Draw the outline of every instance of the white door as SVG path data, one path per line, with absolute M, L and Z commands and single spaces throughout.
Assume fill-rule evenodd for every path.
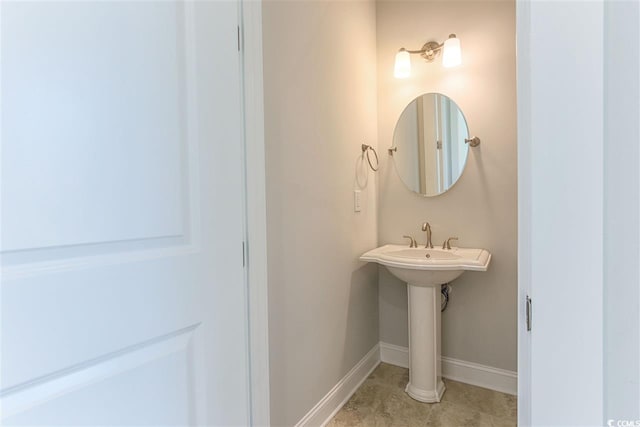
M 2 283 L 1 366 L 2 420 L 5 425 L 245 425 L 249 424 L 247 318 L 242 244 L 244 232 L 240 66 L 237 42 L 238 2 L 149 1 L 1 2 L 1 216 Z
M 603 249 L 604 223 L 603 157 L 607 159 L 604 147 L 604 69 L 616 68 L 616 61 L 607 62 L 603 43 L 606 11 L 602 0 L 585 2 L 519 1 L 517 27 L 518 74 L 519 284 L 519 306 L 518 417 L 520 426 L 606 426 L 603 409 L 604 352 L 603 339 L 603 279 L 605 254 Z M 526 295 L 531 297 L 530 329 L 526 321 Z

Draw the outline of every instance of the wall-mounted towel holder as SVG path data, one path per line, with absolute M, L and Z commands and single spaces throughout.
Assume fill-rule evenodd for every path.
M 379 159 L 376 150 L 371 146 L 366 144 L 362 144 L 361 149 L 362 147 L 363 157 L 366 153 L 366 157 L 368 162 L 371 169 L 375 172 L 378 170 L 379 166 Z M 370 152 L 373 152 L 376 162 L 376 166 L 374 167 L 371 160 L 370 156 Z

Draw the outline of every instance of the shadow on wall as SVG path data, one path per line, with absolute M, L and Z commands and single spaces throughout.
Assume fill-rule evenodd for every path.
M 363 190 L 367 188 L 369 177 L 369 170 L 364 152 L 363 154 L 357 156 L 355 163 L 355 171 L 354 186 L 354 190 Z
M 495 204 L 491 197 L 492 193 L 488 189 L 491 185 L 489 178 L 487 176 L 487 170 L 485 169 L 485 165 L 483 161 L 482 148 L 482 144 L 474 149 L 470 149 L 468 156 L 468 163 L 474 162 L 476 169 L 475 179 L 477 180 L 476 188 L 478 193 L 482 193 L 481 199 L 484 200 L 483 207 L 487 209 L 490 215 L 495 215 Z
M 389 321 L 380 323 L 379 327 L 380 341 L 401 346 L 408 347 L 408 330 L 407 307 L 408 295 L 407 297 L 406 283 L 395 277 L 388 271 L 386 267 L 380 265 L 378 273 L 380 281 L 383 285 L 379 285 L 379 310 L 389 314 Z
M 347 313 L 344 349 L 353 348 L 353 343 L 357 342 L 356 349 L 365 346 L 373 347 L 378 342 L 379 330 L 379 318 L 378 311 L 372 312 L 370 308 L 377 305 L 378 295 L 378 269 L 376 263 L 364 263 L 361 267 L 353 271 L 351 275 Z M 341 370 L 345 373 L 351 370 L 360 359 L 354 359 L 353 354 L 343 353 Z

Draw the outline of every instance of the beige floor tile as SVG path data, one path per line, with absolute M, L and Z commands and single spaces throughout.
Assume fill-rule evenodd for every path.
M 384 363 L 381 363 L 372 373 L 366 381 L 367 382 L 379 383 L 403 389 L 409 381 L 409 374 L 407 369 Z
M 517 417 L 515 416 L 511 418 L 503 418 L 492 416 L 492 421 L 493 427 L 517 427 Z
M 430 412 L 429 417 L 425 425 L 431 427 L 492 427 L 493 421 L 491 415 L 482 412 L 476 409 L 468 407 L 463 404 L 459 404 L 443 401 L 437 404 L 434 404 Z
M 443 401 L 448 402 L 453 402 L 457 404 L 461 404 L 467 407 L 502 418 L 516 418 L 516 412 L 517 398 L 514 396 L 479 387 L 474 386 L 445 379 L 444 381 L 447 389 L 443 397 Z
M 338 412 L 334 418 L 327 425 L 327 427 L 353 427 L 366 425 L 365 421 L 368 415 L 366 412 L 351 410 L 343 409 Z
M 364 414 L 376 410 L 380 403 L 384 401 L 391 392 L 392 390 L 388 388 L 367 380 L 360 386 L 356 392 L 342 408 L 346 410 L 360 412 Z
M 516 397 L 505 394 L 445 379 L 447 389 L 442 401 L 437 404 L 428 404 L 416 401 L 403 392 L 409 378 L 407 369 L 381 363 L 327 426 L 332 427 L 353 427 L 357 426 L 376 427 L 490 427 L 510 427 L 516 425 Z

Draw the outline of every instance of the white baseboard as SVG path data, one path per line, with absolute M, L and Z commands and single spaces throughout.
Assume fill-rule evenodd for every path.
M 442 376 L 449 379 L 497 391 L 513 395 L 517 395 L 517 372 L 510 371 L 446 357 L 442 357 Z M 401 367 L 408 368 L 409 359 L 408 348 L 380 342 L 380 361 Z
M 387 363 L 393 365 L 405 368 L 409 368 L 409 360 L 408 349 L 409 348 L 381 342 L 379 343 L 380 351 L 380 356 L 381 362 Z
M 442 357 L 442 374 L 445 378 L 513 395 L 517 395 L 517 373 L 515 372 L 479 364 L 446 357 Z
M 371 373 L 380 364 L 380 349 L 378 343 L 329 391 L 296 425 L 296 427 L 314 427 L 326 425 L 335 415 L 355 392 Z

